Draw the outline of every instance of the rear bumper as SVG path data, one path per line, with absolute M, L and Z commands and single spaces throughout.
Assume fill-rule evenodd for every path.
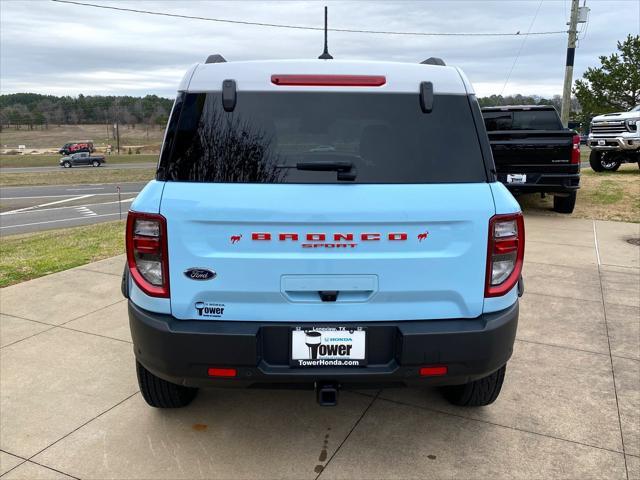
M 507 173 L 498 173 L 498 180 L 504 184 L 512 193 L 537 193 L 541 192 L 550 193 L 570 193 L 578 190 L 580 181 L 580 173 L 561 173 L 557 174 L 535 173 L 526 173 L 527 179 L 526 183 L 507 183 Z
M 279 323 L 267 322 L 178 320 L 169 315 L 152 313 L 141 309 L 129 300 L 129 317 L 136 358 L 143 366 L 156 375 L 170 382 L 195 387 L 219 386 L 232 387 L 258 387 L 264 385 L 298 386 L 323 381 L 335 382 L 343 386 L 428 385 L 461 384 L 488 375 L 506 363 L 512 354 L 518 319 L 518 301 L 503 311 L 482 315 L 474 319 L 462 319 L 382 322 L 343 322 L 338 325 L 367 326 L 368 363 L 367 367 L 312 368 L 300 369 L 289 366 L 290 335 L 292 328 L 306 323 Z M 440 377 L 419 377 L 419 367 L 443 364 L 448 366 L 448 374 Z M 237 368 L 236 378 L 209 378 L 207 372 L 210 367 Z M 312 326 L 337 325 L 318 322 Z

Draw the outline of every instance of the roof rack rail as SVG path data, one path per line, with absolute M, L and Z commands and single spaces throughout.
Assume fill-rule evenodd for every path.
M 225 58 L 222 55 L 218 54 L 214 54 L 208 56 L 205 62 L 206 64 L 219 63 L 225 63 L 227 62 Z
M 421 62 L 421 64 L 437 65 L 442 66 L 446 66 L 446 64 L 441 58 L 437 57 L 431 57 Z

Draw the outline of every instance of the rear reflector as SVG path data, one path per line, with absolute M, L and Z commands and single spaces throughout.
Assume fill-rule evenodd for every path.
M 271 76 L 271 82 L 276 85 L 283 86 L 340 86 L 363 87 L 375 87 L 384 85 L 386 82 L 386 76 L 350 75 L 291 75 L 275 74 Z
M 211 377 L 236 377 L 237 375 L 237 370 L 234 368 L 209 368 L 208 371 L 208 375 Z
M 419 372 L 420 376 L 426 377 L 435 376 L 441 376 L 446 375 L 448 371 L 448 367 L 445 365 L 440 365 L 438 366 L 434 366 L 424 367 L 420 368 Z

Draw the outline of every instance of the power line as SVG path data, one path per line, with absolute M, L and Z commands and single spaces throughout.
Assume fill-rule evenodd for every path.
M 185 15 L 154 11 L 136 9 L 103 5 L 67 0 L 50 0 L 54 2 L 118 11 L 186 19 L 216 22 L 221 23 L 256 26 L 276 28 L 319 31 L 324 31 L 324 27 L 317 27 L 297 25 L 281 24 L 235 20 L 207 17 Z M 339 28 L 328 28 L 329 31 L 347 33 L 374 34 L 414 36 L 457 36 L 484 37 L 523 36 L 519 31 L 515 33 L 501 33 L 495 32 L 491 33 L 463 32 L 444 33 L 434 32 L 413 32 L 391 31 L 366 30 Z M 525 36 L 536 35 L 538 36 L 543 35 L 566 34 L 566 31 L 560 31 L 526 32 Z
M 544 0 L 540 0 L 540 1 L 533 18 L 531 22 L 527 33 L 524 37 L 515 58 L 501 91 L 499 95 L 502 95 L 507 85 L 513 71 L 517 62 L 526 42 L 527 36 L 532 28 L 536 20 L 541 7 Z

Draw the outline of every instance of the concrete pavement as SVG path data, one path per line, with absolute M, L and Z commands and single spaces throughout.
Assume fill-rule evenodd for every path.
M 526 291 L 522 301 L 517 340 L 501 396 L 489 407 L 474 409 L 450 407 L 434 389 L 394 389 L 342 392 L 339 407 L 318 407 L 311 391 L 203 390 L 191 406 L 181 410 L 159 411 L 146 406 L 138 391 L 124 301 L 118 292 L 124 257 L 116 257 L 0 290 L 0 473 L 3 479 L 38 478 L 129 479 L 228 478 L 528 478 L 640 478 L 640 249 L 626 240 L 640 237 L 640 225 L 531 215 L 526 217 L 527 247 L 524 272 Z
M 137 193 L 143 188 L 146 182 L 134 183 L 64 185 L 60 186 L 6 187 L 0 190 L 0 234 L 7 235 L 89 224 L 113 220 L 124 217 Z M 120 196 L 119 198 L 116 187 L 120 187 Z

